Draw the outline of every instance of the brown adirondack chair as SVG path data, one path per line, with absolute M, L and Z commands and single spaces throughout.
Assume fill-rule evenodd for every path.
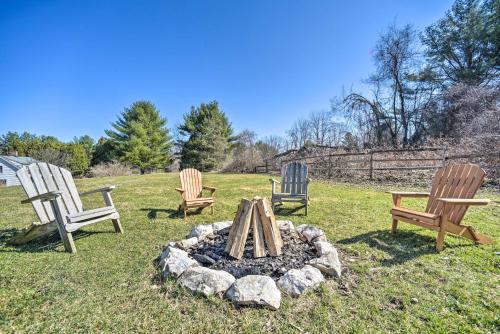
M 185 219 L 187 214 L 187 210 L 193 208 L 202 208 L 210 207 L 213 215 L 215 200 L 214 195 L 216 188 L 202 185 L 202 176 L 200 171 L 192 168 L 188 168 L 181 171 L 180 174 L 181 188 L 174 189 L 179 192 L 182 198 L 182 202 L 179 206 L 179 211 L 183 211 Z M 202 197 L 203 190 L 207 190 L 211 192 L 209 197 Z
M 485 172 L 478 165 L 470 164 L 461 164 L 459 165 L 450 165 L 439 169 L 435 174 L 430 193 L 424 192 L 390 192 L 393 198 L 394 206 L 391 211 L 393 221 L 392 224 L 392 232 L 396 232 L 397 226 L 399 220 L 403 221 L 433 230 L 438 232 L 436 243 L 436 250 L 441 251 L 444 246 L 444 240 L 446 233 L 450 233 L 465 237 L 477 243 L 486 244 L 493 242 L 490 238 L 475 231 L 472 227 L 461 225 L 461 221 L 470 205 L 486 205 L 491 201 L 487 199 L 473 199 L 485 176 Z M 425 212 L 421 212 L 401 207 L 401 199 L 404 197 L 428 197 L 428 202 Z
M 116 187 L 109 186 L 78 194 L 72 175 L 68 170 L 46 163 L 34 163 L 18 170 L 17 175 L 23 188 L 29 198 L 21 202 L 24 203 L 31 203 L 40 220 L 41 224 L 56 224 L 66 251 L 74 253 L 76 249 L 72 236 L 72 232 L 74 232 L 82 227 L 100 222 L 104 220 L 111 219 L 114 226 L 115 232 L 123 233 L 119 218 L 119 215 L 113 203 L 110 192 Z M 84 210 L 80 196 L 101 192 L 106 206 L 101 208 L 89 210 Z

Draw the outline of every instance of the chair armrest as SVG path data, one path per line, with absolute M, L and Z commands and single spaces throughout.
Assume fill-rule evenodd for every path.
M 185 199 L 185 190 L 180 188 L 175 188 L 176 191 L 179 192 L 179 193 L 184 201 Z
M 103 187 L 88 191 L 80 193 L 79 194 L 80 196 L 84 196 L 95 193 L 101 192 L 110 192 L 117 187 L 113 185 L 110 186 L 107 186 Z
M 416 198 L 429 197 L 431 193 L 425 192 L 411 192 L 393 191 L 389 191 L 391 192 L 386 192 L 392 195 L 393 201 L 395 207 L 400 207 L 401 203 L 401 199 L 404 197 L 418 197 Z
M 202 186 L 202 189 L 210 191 L 210 194 L 212 197 L 217 189 L 218 188 L 206 186 Z
M 272 183 L 279 183 L 281 182 L 274 179 L 270 178 L 269 181 Z
M 447 198 L 438 198 L 437 200 L 448 204 L 461 205 L 486 205 L 492 202 L 488 199 L 467 199 Z
M 61 192 L 59 191 L 53 191 L 49 192 L 31 197 L 20 202 L 23 204 L 30 203 L 37 200 L 46 201 L 54 200 L 61 195 Z
M 391 191 L 386 193 L 390 194 L 394 196 L 405 197 L 429 197 L 431 193 L 427 192 L 409 192 L 395 191 Z

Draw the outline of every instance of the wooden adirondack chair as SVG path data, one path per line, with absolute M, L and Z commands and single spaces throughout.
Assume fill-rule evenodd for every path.
M 272 206 L 274 211 L 276 203 L 282 204 L 284 202 L 297 202 L 305 204 L 305 215 L 308 215 L 308 203 L 309 199 L 308 192 L 308 185 L 310 181 L 308 177 L 308 169 L 307 165 L 297 162 L 293 162 L 283 166 L 281 170 L 281 182 L 273 179 L 269 179 L 272 184 Z M 281 183 L 281 192 L 277 192 L 276 187 L 277 183 Z
M 174 189 L 179 192 L 182 198 L 182 202 L 179 206 L 178 210 L 184 212 L 184 218 L 186 218 L 187 210 L 193 208 L 201 208 L 210 207 L 213 215 L 215 200 L 214 195 L 216 188 L 202 185 L 202 176 L 200 171 L 192 168 L 188 168 L 181 171 L 180 174 L 181 188 Z M 210 197 L 202 197 L 202 190 L 206 190 L 210 191 Z
M 18 170 L 17 175 L 26 193 L 29 198 L 21 202 L 24 203 L 31 203 L 42 224 L 48 224 L 55 221 L 66 251 L 74 253 L 76 249 L 71 233 L 77 230 L 84 226 L 97 223 L 111 218 L 115 231 L 119 233 L 123 233 L 119 218 L 119 215 L 113 203 L 110 192 L 116 187 L 109 186 L 82 193 L 78 193 L 72 176 L 70 172 L 62 168 L 46 163 L 34 163 Z M 102 208 L 87 210 L 84 209 L 80 196 L 91 194 L 97 192 L 101 192 L 106 206 Z
M 461 221 L 470 205 L 487 205 L 490 201 L 487 199 L 473 199 L 484 178 L 485 173 L 478 165 L 468 164 L 462 164 L 460 165 L 450 165 L 439 169 L 435 175 L 430 193 L 424 192 L 390 192 L 393 198 L 394 206 L 391 211 L 393 221 L 392 224 L 392 232 L 396 232 L 397 226 L 399 220 L 427 228 L 438 232 L 436 243 L 436 247 L 439 252 L 444 248 L 444 240 L 446 233 L 452 233 L 472 240 L 477 243 L 484 244 L 492 243 L 490 238 L 475 231 L 472 227 L 461 225 Z M 400 207 L 402 197 L 428 197 L 428 202 L 425 212 L 420 212 Z

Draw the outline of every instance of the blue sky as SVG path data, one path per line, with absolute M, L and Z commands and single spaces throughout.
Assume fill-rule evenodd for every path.
M 28 132 L 56 136 L 63 140 L 70 140 L 75 136 L 86 134 L 98 139 L 122 110 L 136 100 L 145 99 L 154 102 L 171 126 L 177 125 L 192 105 L 217 99 L 237 131 L 247 128 L 254 130 L 260 136 L 284 134 L 294 121 L 312 111 L 328 109 L 332 97 L 341 93 L 342 87 L 361 89 L 361 82 L 373 69 L 371 51 L 379 35 L 392 21 L 401 24 L 411 23 L 419 30 L 439 19 L 451 5 L 452 1 L 381 0 L 377 1 L 279 1 L 275 0 L 245 1 L 127 1 L 123 0 L 45 1 L 0 0 L 0 134 L 10 131 Z

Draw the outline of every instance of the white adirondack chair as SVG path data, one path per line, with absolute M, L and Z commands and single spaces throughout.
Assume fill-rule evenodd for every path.
M 108 219 L 112 220 L 116 233 L 123 233 L 119 218 L 119 215 L 114 205 L 110 193 L 116 186 L 108 186 L 79 194 L 77 191 L 73 178 L 70 172 L 62 168 L 46 163 L 34 163 L 18 170 L 17 175 L 26 193 L 29 198 L 20 203 L 31 203 L 42 224 L 47 224 L 55 221 L 66 251 L 73 253 L 77 251 L 72 237 L 72 233 L 84 226 L 97 223 Z M 102 208 L 88 210 L 84 210 L 80 196 L 91 194 L 97 192 L 101 192 L 106 206 Z
M 308 165 L 297 162 L 293 162 L 283 166 L 281 170 L 281 182 L 273 179 L 269 179 L 272 184 L 272 206 L 274 211 L 276 203 L 291 202 L 296 202 L 303 203 L 305 207 L 305 214 L 307 217 L 308 211 L 308 204 L 309 200 L 308 191 L 308 185 L 310 181 L 308 177 Z M 281 192 L 276 191 L 276 184 L 281 183 Z

